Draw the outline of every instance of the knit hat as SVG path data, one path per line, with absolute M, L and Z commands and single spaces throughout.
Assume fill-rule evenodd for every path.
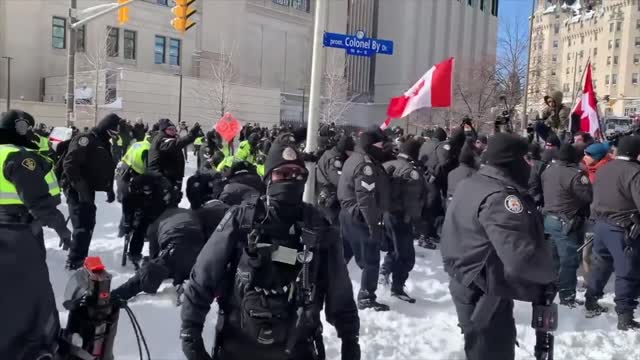
M 103 118 L 98 124 L 95 129 L 100 133 L 105 133 L 109 130 L 113 131 L 117 130 L 122 120 L 117 114 L 111 113 Z
M 551 146 L 559 148 L 561 146 L 561 142 L 557 135 L 556 134 L 552 134 L 547 137 L 545 145 L 547 146 Z
M 350 136 L 346 135 L 342 135 L 338 141 L 336 145 L 336 147 L 337 151 L 344 154 L 347 151 L 354 151 L 355 146 L 355 142 L 353 138 Z
M 640 153 L 640 136 L 625 136 L 619 140 L 617 152 L 617 156 L 626 156 L 634 160 L 637 158 Z
M 407 155 L 410 156 L 412 160 L 417 160 L 419 156 L 419 152 L 421 145 L 417 140 L 411 139 L 407 140 L 399 146 L 399 152 Z
M 580 157 L 577 149 L 573 145 L 569 144 L 563 144 L 558 150 L 556 156 L 557 160 L 565 162 L 570 164 L 577 163 Z
M 589 145 L 585 150 L 585 154 L 598 161 L 605 157 L 609 151 L 609 145 L 606 143 L 596 143 Z
M 272 145 L 267 156 L 265 163 L 265 178 L 267 178 L 273 170 L 286 164 L 292 164 L 300 166 L 304 168 L 305 164 L 300 153 L 292 146 L 289 144 L 275 141 Z
M 445 141 L 447 137 L 445 130 L 440 127 L 438 127 L 434 132 L 433 137 L 438 140 L 441 141 Z
M 165 118 L 158 120 L 159 130 L 162 131 L 163 131 L 170 127 L 175 127 L 175 124 L 170 120 Z
M 384 142 L 385 138 L 384 134 L 382 132 L 379 128 L 373 128 L 368 130 L 361 133 L 359 139 L 359 144 L 362 148 L 366 150 L 368 148 L 372 145 L 379 142 Z
M 525 139 L 515 134 L 503 133 L 499 133 L 488 139 L 488 147 L 485 152 L 485 159 L 487 164 L 499 166 L 508 164 L 523 158 L 528 153 L 528 145 Z

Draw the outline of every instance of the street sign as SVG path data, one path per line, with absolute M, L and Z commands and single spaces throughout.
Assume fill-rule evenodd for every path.
M 390 40 L 367 38 L 363 31 L 359 31 L 354 35 L 324 32 L 323 44 L 326 47 L 345 49 L 347 54 L 357 56 L 371 57 L 376 54 L 393 55 L 394 43 Z

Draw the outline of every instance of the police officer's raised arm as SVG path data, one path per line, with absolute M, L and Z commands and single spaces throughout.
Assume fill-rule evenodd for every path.
M 533 203 L 529 204 L 523 203 L 523 198 L 519 195 L 506 192 L 498 192 L 487 197 L 479 210 L 479 220 L 504 266 L 505 274 L 515 279 L 522 279 L 538 284 L 546 285 L 556 280 L 556 274 L 551 245 L 550 241 L 545 240 L 541 221 L 537 214 L 533 214 L 535 210 Z

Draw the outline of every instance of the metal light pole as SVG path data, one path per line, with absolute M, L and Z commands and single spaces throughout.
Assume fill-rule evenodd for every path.
M 301 122 L 304 123 L 305 121 L 305 92 L 306 88 L 305 87 L 297 89 L 300 90 L 302 93 L 302 109 Z
M 314 28 L 313 49 L 311 69 L 311 74 L 308 124 L 307 125 L 306 152 L 311 153 L 317 150 L 318 143 L 317 138 L 319 123 L 321 99 L 321 90 L 322 74 L 324 66 L 323 35 L 325 29 L 328 10 L 328 0 L 316 0 Z M 306 163 L 309 170 L 309 178 L 306 185 L 304 196 L 304 201 L 308 203 L 313 203 L 315 196 L 315 164 L 311 163 Z
M 178 114 L 178 124 L 182 123 L 181 122 L 182 114 L 182 104 L 183 84 L 183 76 L 182 71 L 179 75 L 179 95 Z
M 529 40 L 528 49 L 527 64 L 526 73 L 525 88 L 524 97 L 523 112 L 524 112 L 521 125 L 521 129 L 524 135 L 526 135 L 526 130 L 528 122 L 528 97 L 529 87 L 530 69 L 531 59 L 532 41 L 535 9 L 536 0 L 532 0 L 532 6 L 530 18 L 529 31 Z
M 74 110 L 75 106 L 75 62 L 76 44 L 77 30 L 71 26 L 76 22 L 77 0 L 70 0 L 69 16 L 67 25 L 69 33 L 69 38 L 67 60 L 67 86 L 66 90 L 67 94 L 66 99 L 66 123 L 67 127 L 73 126 L 75 119 L 75 115 Z
M 10 109 L 11 91 L 11 60 L 14 58 L 7 56 L 3 56 L 2 58 L 7 60 L 7 87 L 6 94 L 7 92 L 6 99 L 6 109 L 7 113 Z

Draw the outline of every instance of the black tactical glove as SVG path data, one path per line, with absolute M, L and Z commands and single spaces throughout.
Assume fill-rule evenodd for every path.
M 188 360 L 212 360 L 211 356 L 206 351 L 202 337 L 200 332 L 196 330 L 192 329 L 183 329 L 181 332 L 180 337 L 182 341 L 182 349 L 185 356 Z
M 107 191 L 107 203 L 113 203 L 115 201 L 116 197 L 116 196 L 113 190 L 109 190 L 111 191 Z
M 342 339 L 341 354 L 341 360 L 360 360 L 361 356 L 360 346 L 359 345 L 358 337 L 354 337 L 356 338 Z
M 60 241 L 59 246 L 64 250 L 68 250 L 70 246 L 71 242 L 72 235 L 71 233 L 66 226 L 61 226 L 55 230 L 58 235 L 60 239 Z

